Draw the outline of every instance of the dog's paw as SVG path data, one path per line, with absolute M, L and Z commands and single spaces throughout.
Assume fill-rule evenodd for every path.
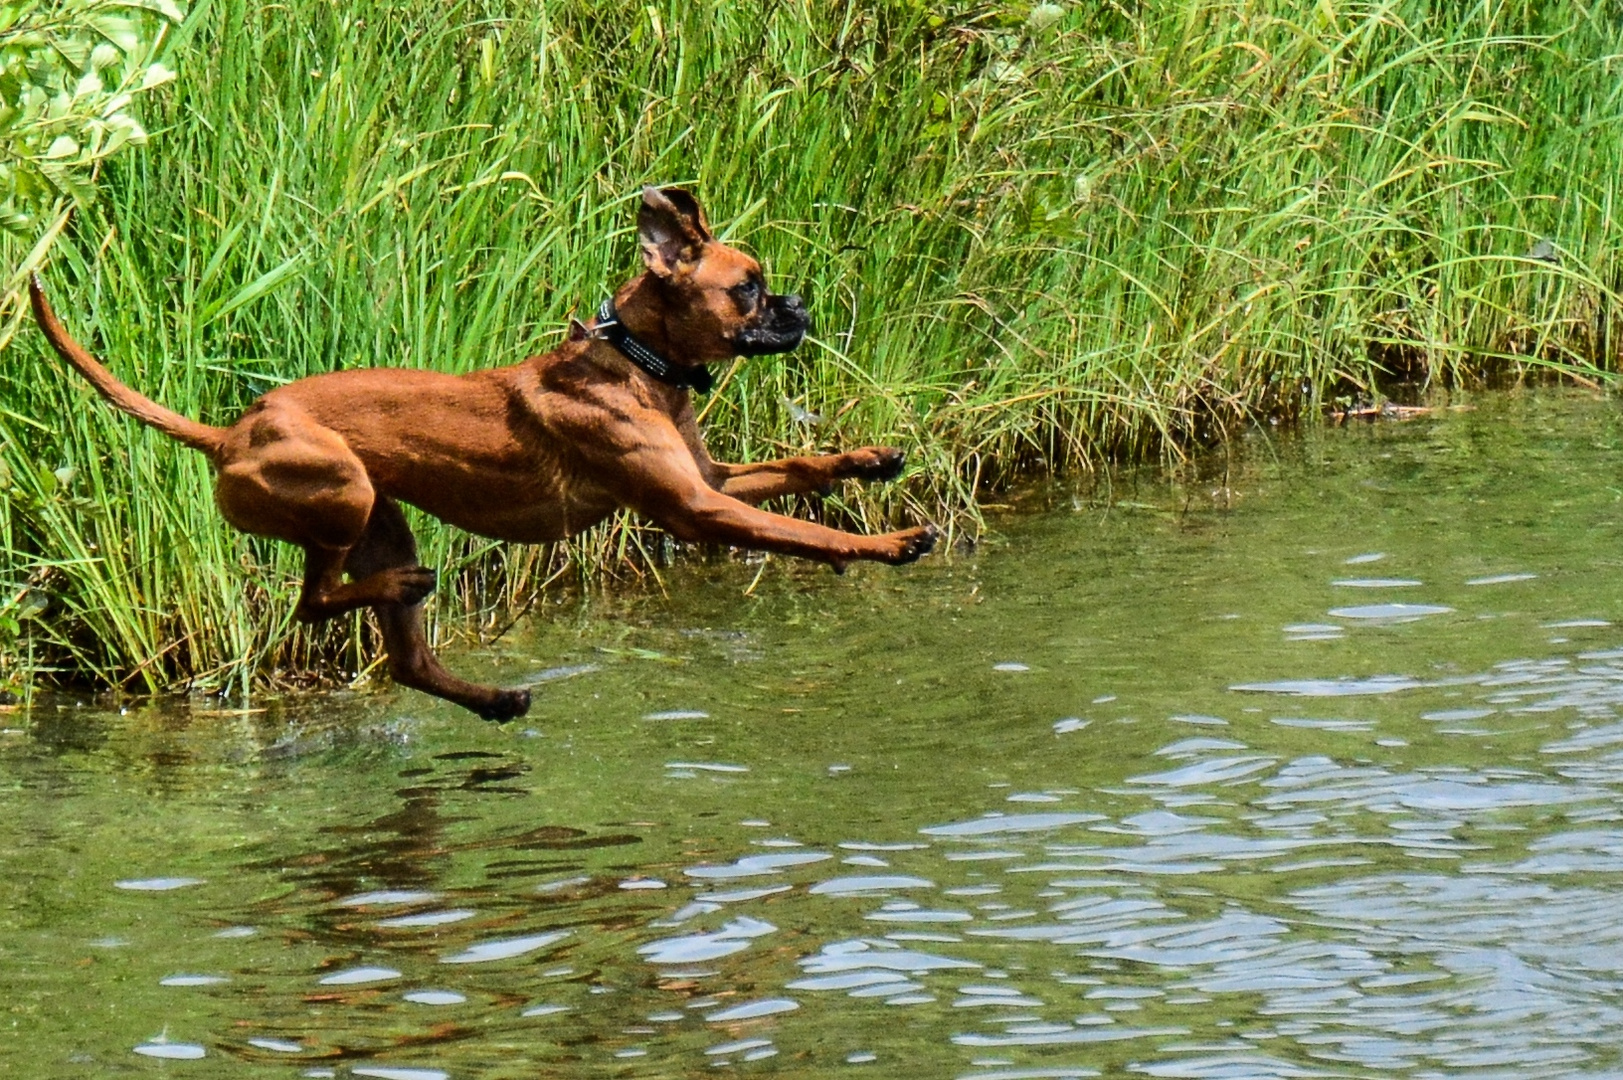
M 891 481 L 900 475 L 905 464 L 905 451 L 892 447 L 865 447 L 845 454 L 846 461 L 841 472 L 842 476 L 867 481 Z
M 933 549 L 940 535 L 939 530 L 933 525 L 925 525 L 891 535 L 884 538 L 892 542 L 892 551 L 885 560 L 888 564 L 899 565 L 914 562 Z
M 489 702 L 481 706 L 473 707 L 473 711 L 484 720 L 501 723 L 526 715 L 531 705 L 531 696 L 528 690 L 521 689 L 497 690 Z
M 388 577 L 388 589 L 393 595 L 389 598 L 396 602 L 411 605 L 418 604 L 435 590 L 437 582 L 437 572 L 425 566 L 395 568 L 384 572 Z

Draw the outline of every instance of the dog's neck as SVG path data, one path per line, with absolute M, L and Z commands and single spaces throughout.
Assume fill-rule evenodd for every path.
M 703 365 L 687 366 L 673 362 L 628 329 L 621 320 L 612 299 L 604 301 L 594 322 L 597 335 L 643 371 L 661 383 L 680 389 L 690 389 L 702 394 L 709 391 L 713 383 L 712 376 Z
M 704 362 L 688 358 L 662 317 L 662 305 L 647 296 L 646 291 L 654 286 L 646 274 L 623 287 L 601 307 L 592 325 L 592 336 L 609 343 L 627 360 L 660 383 L 677 388 L 707 393 L 714 381 Z

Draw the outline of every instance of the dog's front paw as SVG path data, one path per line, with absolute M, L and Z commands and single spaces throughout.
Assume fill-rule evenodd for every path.
M 531 706 L 531 696 L 529 691 L 524 689 L 496 690 L 490 701 L 482 705 L 473 707 L 473 711 L 483 719 L 494 722 L 505 722 L 525 715 Z
M 940 535 L 939 530 L 933 525 L 924 525 L 913 529 L 891 534 L 884 538 L 891 542 L 892 549 L 884 561 L 893 565 L 900 565 L 913 562 L 932 550 Z
M 905 451 L 892 447 L 865 447 L 846 454 L 844 467 L 841 471 L 843 476 L 868 481 L 891 481 L 900 475 L 905 464 Z

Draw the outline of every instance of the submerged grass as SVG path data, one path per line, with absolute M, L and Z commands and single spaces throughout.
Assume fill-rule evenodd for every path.
M 543 351 L 633 268 L 632 198 L 645 180 L 693 185 L 726 235 L 763 256 L 775 281 L 810 294 L 819 333 L 798 355 L 736 365 L 707 404 L 708 435 L 719 458 L 751 459 L 866 442 L 898 443 L 912 452 L 903 484 L 835 499 L 831 510 L 865 527 L 919 515 L 973 529 L 977 495 L 1025 467 L 1090 468 L 1106 460 L 1172 455 L 1266 417 L 1291 418 L 1394 377 L 1455 381 L 1549 367 L 1596 380 L 1616 365 L 1623 18 L 1575 0 L 1472 3 L 1192 0 L 1077 5 L 903 1 L 739 4 L 613 0 L 363 2 L 203 0 L 174 47 L 180 79 L 147 107 L 151 145 L 108 166 L 102 202 L 80 214 L 49 267 L 58 309 L 131 385 L 178 410 L 221 424 L 273 384 L 346 366 L 405 365 L 464 371 Z M 213 510 L 206 462 L 105 407 L 47 357 L 32 332 L 10 346 L 0 371 L 0 651 L 13 674 L 44 668 L 136 687 L 239 688 L 289 670 L 360 671 L 372 653 L 361 621 L 313 632 L 289 625 L 298 553 L 232 533 Z M 441 626 L 497 626 L 547 580 L 658 562 L 658 537 L 619 520 L 556 548 L 505 548 L 423 522 L 424 560 L 442 569 Z

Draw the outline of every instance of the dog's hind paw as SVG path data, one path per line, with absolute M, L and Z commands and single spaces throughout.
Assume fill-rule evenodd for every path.
M 527 714 L 531 704 L 531 696 L 529 690 L 517 689 L 496 691 L 491 701 L 482 706 L 472 707 L 474 712 L 483 719 L 498 723 L 512 720 Z
M 393 601 L 409 605 L 418 604 L 435 590 L 437 582 L 437 574 L 433 569 L 423 566 L 397 568 L 381 572 L 388 577 L 388 588 L 394 595 L 389 598 Z

